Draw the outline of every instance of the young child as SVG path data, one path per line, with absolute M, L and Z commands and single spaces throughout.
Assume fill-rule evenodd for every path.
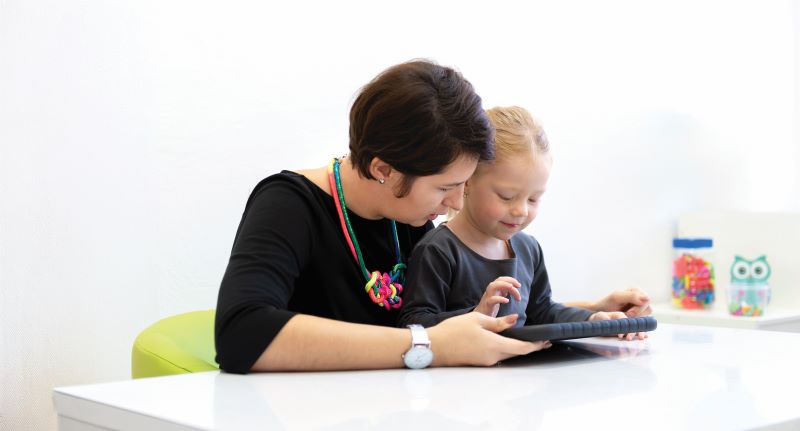
M 593 312 L 584 308 L 570 307 L 554 302 L 540 244 L 531 236 L 522 232 L 537 216 L 541 198 L 545 192 L 552 164 L 548 141 L 540 125 L 525 109 L 518 107 L 499 107 L 486 111 L 495 129 L 495 161 L 480 162 L 476 171 L 465 185 L 463 209 L 448 222 L 440 225 L 424 237 L 415 248 L 410 259 L 403 307 L 398 322 L 400 326 L 415 323 L 428 327 L 453 316 L 476 311 L 492 316 L 518 314 L 517 326 L 547 323 L 605 319 L 628 317 L 622 312 Z

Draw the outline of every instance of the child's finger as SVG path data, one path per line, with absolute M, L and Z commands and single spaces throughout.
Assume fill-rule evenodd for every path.
M 635 332 L 637 333 L 622 334 L 618 334 L 618 338 L 623 339 L 624 337 L 627 341 L 631 341 L 637 338 L 640 340 L 645 340 L 648 336 L 646 332 Z
M 518 289 L 509 283 L 505 282 L 498 282 L 496 281 L 492 287 L 500 291 L 506 295 L 512 295 L 516 300 L 521 300 L 521 295 Z
M 652 314 L 652 310 L 651 305 L 647 304 L 643 306 L 636 306 L 632 307 L 625 311 L 625 314 L 630 317 L 645 316 Z
M 521 300 L 521 294 L 517 288 L 512 286 L 508 286 L 507 288 L 503 289 L 507 295 L 509 295 L 513 296 L 517 301 Z
M 507 287 L 512 288 L 516 287 L 513 283 L 507 280 L 502 280 L 498 279 L 493 281 L 489 284 L 489 288 L 500 288 Z
M 630 317 L 635 317 L 639 315 L 640 310 L 641 310 L 639 306 L 635 306 L 630 308 L 625 311 L 625 314 Z
M 521 283 L 514 278 L 509 276 L 500 276 L 502 277 L 498 277 L 495 281 L 500 281 L 504 282 L 509 283 L 515 287 L 521 287 Z
M 497 333 L 514 326 L 518 319 L 518 314 L 510 314 L 499 318 L 481 319 L 480 323 L 483 328 L 491 331 Z
M 487 305 L 505 304 L 510 302 L 511 301 L 507 298 L 502 296 L 492 296 L 486 300 Z

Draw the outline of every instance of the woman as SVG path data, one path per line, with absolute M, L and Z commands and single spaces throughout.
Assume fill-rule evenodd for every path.
M 509 357 L 529 353 L 547 346 L 545 342 L 533 343 L 505 338 L 495 333 L 515 325 L 516 316 L 493 318 L 473 312 L 446 320 L 429 329 L 393 329 L 401 305 L 404 264 L 416 242 L 432 227 L 431 219 L 462 206 L 464 184 L 480 161 L 493 158 L 493 132 L 476 92 L 457 71 L 425 61 L 413 61 L 389 68 L 362 89 L 350 112 L 350 155 L 332 160 L 329 166 L 295 172 L 283 171 L 264 180 L 253 190 L 245 209 L 219 293 L 215 327 L 217 360 L 223 370 L 236 373 L 275 370 L 326 370 L 494 364 Z M 635 306 L 631 313 L 646 313 L 649 300 L 638 290 L 615 293 L 598 302 L 578 304 L 599 311 L 613 311 Z

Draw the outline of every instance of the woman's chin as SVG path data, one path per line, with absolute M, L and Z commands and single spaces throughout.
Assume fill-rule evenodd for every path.
M 424 219 L 418 219 L 401 222 L 414 227 L 421 227 L 425 225 L 430 221 L 433 220 L 429 217 L 425 217 Z

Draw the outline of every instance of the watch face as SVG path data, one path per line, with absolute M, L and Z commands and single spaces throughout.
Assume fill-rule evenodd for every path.
M 433 353 L 431 349 L 424 347 L 418 346 L 412 348 L 406 352 L 403 358 L 405 364 L 408 368 L 415 369 L 425 368 L 431 364 L 433 357 Z

